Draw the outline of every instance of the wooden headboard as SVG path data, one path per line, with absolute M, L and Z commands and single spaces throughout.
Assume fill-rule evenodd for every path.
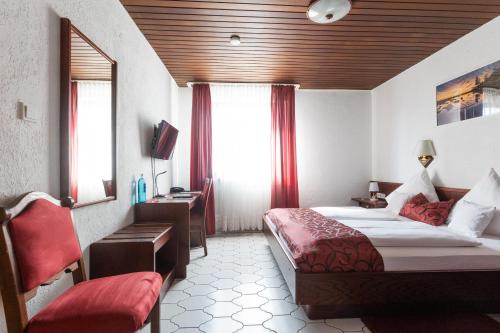
M 435 189 L 438 196 L 441 201 L 447 201 L 453 199 L 456 201 L 460 200 L 470 189 L 464 189 L 444 187 L 437 187 L 436 185 Z M 387 182 L 382 182 L 378 181 L 379 187 L 379 191 L 387 195 L 394 191 L 398 187 L 403 184 L 399 183 Z

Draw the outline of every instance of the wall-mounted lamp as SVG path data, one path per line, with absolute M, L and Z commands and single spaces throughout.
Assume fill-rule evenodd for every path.
M 418 159 L 422 165 L 426 168 L 427 168 L 434 159 L 434 156 L 436 156 L 436 154 L 432 140 L 423 140 L 419 142 L 418 149 Z

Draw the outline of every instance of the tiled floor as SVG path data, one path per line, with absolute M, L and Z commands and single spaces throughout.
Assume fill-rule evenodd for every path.
M 254 233 L 208 238 L 208 256 L 204 257 L 201 249 L 192 250 L 191 263 L 188 267 L 188 278 L 175 283 L 162 302 L 161 315 L 161 333 L 174 332 L 193 333 L 197 332 L 216 333 L 236 332 L 245 333 L 263 333 L 267 332 L 288 333 L 317 333 L 370 332 L 358 318 L 311 321 L 306 317 L 301 308 L 294 304 L 285 283 L 269 249 L 267 242 L 262 234 Z M 140 333 L 149 333 L 149 327 L 145 327 Z M 497 321 L 500 317 L 496 316 Z

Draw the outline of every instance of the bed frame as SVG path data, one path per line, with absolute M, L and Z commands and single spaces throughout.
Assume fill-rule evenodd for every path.
M 404 313 L 475 311 L 490 313 L 500 313 L 500 271 L 418 271 L 388 272 L 304 273 L 300 272 L 288 248 L 272 228 L 269 220 L 264 216 L 264 231 L 272 252 L 295 302 L 301 305 L 310 319 L 318 319 Z M 461 199 L 469 190 L 439 187 L 435 187 L 440 200 Z M 380 191 L 388 194 L 400 185 L 396 183 L 379 182 Z

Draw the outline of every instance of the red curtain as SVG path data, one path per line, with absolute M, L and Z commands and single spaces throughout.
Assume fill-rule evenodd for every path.
M 205 178 L 212 178 L 212 128 L 210 88 L 208 84 L 193 84 L 192 111 L 191 136 L 190 180 L 190 188 L 192 191 L 203 190 Z M 215 234 L 215 210 L 213 188 L 212 187 L 209 201 L 207 203 L 208 206 L 206 220 L 206 229 L 207 234 Z
M 70 167 L 70 194 L 76 203 L 78 200 L 78 106 L 78 85 L 76 81 L 71 81 L 71 98 L 70 105 L 71 109 L 70 120 Z
M 294 86 L 272 86 L 271 105 L 271 122 L 272 168 L 271 208 L 298 208 L 299 204 L 298 183 L 296 161 L 296 145 L 295 122 L 295 90 Z

